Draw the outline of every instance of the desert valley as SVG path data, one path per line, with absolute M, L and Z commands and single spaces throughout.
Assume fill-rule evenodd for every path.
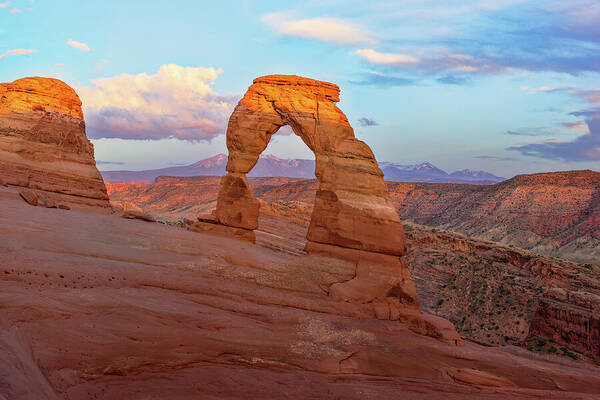
M 104 182 L 95 164 L 77 94 L 61 80 L 28 78 L 0 86 L 0 200 L 2 204 L 0 247 L 2 261 L 0 399 L 291 398 L 409 398 L 413 399 L 596 398 L 600 392 L 600 268 L 597 264 L 600 235 L 600 174 L 589 170 L 519 176 L 494 184 L 418 183 L 386 182 L 367 145 L 357 140 L 342 112 L 335 105 L 339 91 L 335 85 L 293 76 L 270 76 L 256 79 L 230 119 L 228 173 L 223 176 L 158 176 L 150 183 Z M 288 177 L 246 177 L 274 132 L 289 123 L 315 153 L 317 180 Z
M 600 400 L 600 3 L 596 0 L 437 0 L 219 1 L 69 1 L 0 0 L 0 400 Z

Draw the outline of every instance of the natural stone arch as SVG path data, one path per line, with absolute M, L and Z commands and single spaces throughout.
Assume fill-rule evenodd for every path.
M 245 175 L 254 167 L 260 155 L 266 148 L 272 136 L 282 126 L 289 125 L 292 129 L 315 154 L 316 164 L 315 174 L 319 182 L 314 208 L 307 236 L 308 241 L 393 255 L 405 255 L 405 238 L 403 228 L 395 209 L 389 200 L 382 173 L 370 148 L 363 142 L 355 138 L 353 130 L 344 114 L 335 104 L 339 99 L 339 87 L 333 84 L 296 76 L 272 75 L 255 79 L 243 98 L 239 102 L 230 118 L 227 131 L 228 162 L 226 175 L 222 178 L 216 213 L 218 222 L 224 225 L 251 230 L 258 228 L 259 203 L 252 194 Z

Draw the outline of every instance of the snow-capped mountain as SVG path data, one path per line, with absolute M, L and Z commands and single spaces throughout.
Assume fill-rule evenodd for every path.
M 505 179 L 483 171 L 462 170 L 449 174 L 428 162 L 412 165 L 405 165 L 389 162 L 380 162 L 379 165 L 384 174 L 384 178 L 389 181 L 420 182 L 451 183 L 471 183 L 488 184 L 501 181 Z M 141 171 L 101 171 L 106 182 L 143 183 L 152 183 L 159 176 L 178 176 L 182 177 L 195 176 L 221 176 L 226 173 L 227 155 L 219 154 L 213 157 L 188 165 Z M 298 178 L 314 178 L 315 161 L 304 159 L 284 159 L 271 155 L 265 155 L 260 157 L 256 165 L 248 175 L 252 177 L 271 177 L 278 176 Z

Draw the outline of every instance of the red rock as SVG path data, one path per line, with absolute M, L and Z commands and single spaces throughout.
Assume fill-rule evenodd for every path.
M 5 181 L 1 178 L 0 179 L 0 186 L 4 186 L 6 187 L 8 186 Z
M 58 204 L 57 203 L 52 197 L 46 195 L 42 195 L 44 196 L 41 196 L 40 200 L 43 206 L 47 208 L 58 208 Z
M 284 125 L 290 125 L 294 131 L 316 155 L 316 176 L 319 182 L 314 211 L 308 235 L 310 241 L 394 255 L 403 255 L 405 251 L 404 231 L 394 208 L 389 200 L 383 176 L 369 147 L 355 137 L 346 117 L 335 104 L 339 99 L 339 88 L 333 84 L 295 76 L 272 75 L 255 79 L 230 118 L 227 131 L 227 142 L 229 153 L 227 168 L 228 174 L 223 179 L 217 205 L 217 218 L 221 224 L 254 230 L 258 225 L 258 205 L 249 189 L 245 176 L 254 166 L 275 132 Z
M 502 387 L 516 387 L 516 385 L 507 379 L 503 378 L 481 371 L 473 369 L 461 368 L 451 368 L 446 371 L 451 378 L 456 382 L 462 384 L 483 386 Z
M 125 202 L 123 206 L 123 211 L 130 211 L 143 212 L 143 210 L 135 204 L 130 202 Z
M 464 346 L 449 346 L 413 332 L 396 320 L 376 319 L 373 303 L 343 302 L 328 296 L 325 289 L 332 283 L 353 279 L 352 261 L 314 256 L 294 257 L 242 241 L 227 240 L 217 235 L 203 235 L 160 224 L 135 224 L 117 217 L 77 211 L 67 214 L 39 208 L 27 215 L 29 206 L 11 196 L 0 196 L 0 242 L 0 296 L 0 398 L 11 399 L 240 399 L 451 399 L 596 399 L 600 390 L 600 377 L 597 365 L 529 353 L 513 346 L 489 347 L 465 340 Z
M 229 173 L 222 177 L 220 187 L 216 212 L 216 217 L 220 224 L 234 227 L 253 230 L 258 228 L 259 203 L 254 197 L 250 189 L 245 173 Z
M 37 77 L 18 79 L 11 83 L 0 83 L 0 169 L 6 182 L 11 184 L 91 199 L 93 204 L 109 205 L 105 185 L 95 164 L 93 146 L 86 137 L 81 102 L 74 90 L 60 80 Z
M 71 209 L 70 206 L 60 203 L 62 204 L 58 204 L 58 208 L 61 209 L 65 210 L 69 210 Z
M 213 224 L 218 224 L 218 221 L 215 215 L 213 214 L 204 214 L 198 216 L 197 219 L 199 222 L 203 222 Z
M 246 241 L 254 244 L 256 240 L 254 231 L 241 228 L 237 228 L 223 225 L 213 222 L 199 221 L 188 227 L 188 230 L 195 232 L 215 234 L 220 236 L 224 236 L 237 239 Z
M 37 206 L 38 204 L 38 197 L 34 192 L 29 190 L 24 189 L 19 191 L 19 194 L 24 201 L 33 206 Z
M 147 213 L 146 213 L 140 211 L 130 210 L 128 211 L 124 211 L 122 215 L 122 218 L 131 219 L 137 219 L 149 222 L 156 222 L 156 219 L 151 215 Z

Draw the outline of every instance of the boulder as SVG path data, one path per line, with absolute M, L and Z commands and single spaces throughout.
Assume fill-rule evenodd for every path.
M 216 235 L 228 237 L 246 241 L 252 243 L 256 243 L 255 234 L 253 230 L 231 227 L 219 224 L 212 222 L 207 222 L 199 221 L 188 227 L 188 230 L 195 232 L 204 233 L 216 234 Z
M 33 206 L 37 206 L 38 204 L 38 198 L 37 194 L 32 191 L 24 189 L 19 191 L 19 194 L 24 201 Z
M 147 213 L 142 212 L 140 211 L 131 210 L 127 211 L 123 211 L 122 218 L 131 219 L 136 219 L 145 221 L 150 222 L 156 222 L 156 219 L 151 215 Z
M 40 190 L 93 199 L 93 204 L 109 207 L 108 197 L 103 180 L 95 164 L 93 146 L 86 136 L 81 102 L 75 91 L 60 80 L 40 77 L 31 77 L 17 80 L 11 83 L 0 83 L 0 169 L 3 173 L 3 179 L 10 184 Z

